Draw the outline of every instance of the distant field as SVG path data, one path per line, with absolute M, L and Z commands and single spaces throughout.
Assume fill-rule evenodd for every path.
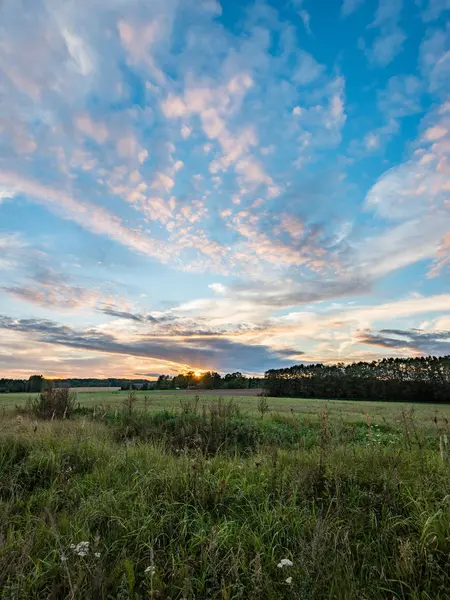
M 376 421 L 384 419 L 397 420 L 401 418 L 402 411 L 413 409 L 418 420 L 424 423 L 432 424 L 432 420 L 436 414 L 450 420 L 450 405 L 434 404 L 389 403 L 383 402 L 355 401 L 285 398 L 266 398 L 271 412 L 293 412 L 316 417 L 325 408 L 330 416 L 350 422 L 360 422 L 366 419 L 366 414 Z M 147 410 L 158 410 L 180 408 L 180 401 L 187 400 L 193 402 L 196 394 L 200 396 L 200 406 L 217 400 L 220 395 L 228 399 L 233 398 L 240 406 L 243 412 L 256 413 L 258 399 L 256 395 L 260 390 L 229 390 L 207 391 L 184 390 L 154 391 L 137 391 L 138 400 L 136 408 L 142 409 L 147 405 Z M 103 391 L 77 391 L 77 399 L 81 406 L 107 406 L 112 407 L 119 406 L 130 392 L 103 388 Z M 0 394 L 0 410 L 10 410 L 26 401 L 30 394 Z
M 118 391 L 122 388 L 118 387 L 107 387 L 109 388 L 101 387 L 78 387 L 76 388 L 70 388 L 72 392 L 73 391 L 78 393 L 85 392 L 111 392 Z

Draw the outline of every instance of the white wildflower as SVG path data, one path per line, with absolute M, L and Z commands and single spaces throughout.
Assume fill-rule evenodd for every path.
M 89 550 L 89 542 L 87 541 L 82 541 L 75 545 L 76 544 L 70 544 L 70 549 L 74 550 L 74 551 L 77 555 L 82 557 L 86 556 Z
M 95 552 L 94 555 L 96 558 L 100 558 L 101 557 L 101 553 L 99 552 Z
M 288 577 L 285 581 L 287 584 L 291 584 L 292 582 L 292 577 L 290 577 L 292 576 Z
M 60 557 L 62 562 L 66 562 L 67 561 L 67 557 L 63 554 L 62 553 Z
M 145 569 L 144 573 L 151 575 L 154 575 L 155 573 L 155 567 L 150 565 Z
M 286 566 L 293 566 L 293 562 L 290 560 L 286 558 L 282 559 L 281 559 L 280 563 L 278 563 L 277 567 L 280 568 L 282 568 Z

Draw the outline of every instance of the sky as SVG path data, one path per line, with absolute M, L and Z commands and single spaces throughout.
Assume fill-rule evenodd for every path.
M 450 0 L 144 0 L 3 0 L 0 4 L 0 376 L 25 377 L 37 372 L 49 377 L 153 377 L 192 369 L 253 374 L 298 363 L 373 360 L 387 356 L 450 355 Z

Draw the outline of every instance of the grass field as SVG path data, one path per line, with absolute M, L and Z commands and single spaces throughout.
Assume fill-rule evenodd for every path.
M 271 412 L 290 413 L 291 411 L 308 415 L 318 415 L 325 407 L 330 417 L 342 419 L 356 423 L 365 419 L 367 414 L 378 423 L 384 419 L 391 421 L 397 421 L 401 419 L 403 411 L 413 409 L 418 420 L 423 424 L 432 425 L 432 421 L 437 414 L 450 420 L 450 404 L 420 404 L 332 400 L 285 398 L 266 398 Z M 135 408 L 142 409 L 146 406 L 148 410 L 153 411 L 179 409 L 182 400 L 190 400 L 196 395 L 196 391 L 187 393 L 183 391 L 172 390 L 168 391 L 136 391 L 138 402 Z M 129 392 L 120 391 L 105 391 L 77 392 L 77 400 L 82 406 L 91 407 L 96 406 L 100 407 L 119 408 Z M 231 397 L 236 401 L 243 411 L 252 414 L 256 414 L 258 397 L 247 393 L 251 391 L 246 389 L 247 395 L 239 395 L 239 390 L 221 390 L 215 393 L 199 392 L 199 398 L 200 406 L 216 401 L 218 396 Z M 10 411 L 17 405 L 23 405 L 31 394 L 0 394 L 0 410 Z M 144 397 L 148 399 L 147 404 Z
M 203 395 L 197 404 L 194 396 L 169 393 L 146 393 L 153 401 L 145 407 L 142 392 L 137 403 L 127 408 L 122 402 L 127 393 L 115 392 L 102 398 L 105 406 L 99 411 L 101 393 L 79 395 L 81 407 L 70 419 L 43 421 L 32 415 L 15 416 L 10 399 L 0 426 L 0 596 L 2 600 L 54 599 L 145 600 L 449 600 L 450 581 L 450 456 L 448 407 L 412 406 L 312 400 L 267 399 L 271 412 L 261 417 L 257 410 L 258 397 L 236 397 L 236 401 Z

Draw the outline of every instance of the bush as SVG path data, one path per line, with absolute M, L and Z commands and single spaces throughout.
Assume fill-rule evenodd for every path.
M 27 414 L 36 418 L 47 420 L 69 418 L 74 411 L 77 398 L 76 393 L 72 392 L 67 388 L 55 388 L 49 385 L 45 391 L 39 394 L 37 398 L 29 397 L 25 409 L 17 407 L 18 412 Z
M 107 419 L 108 423 L 115 425 L 115 439 L 125 441 L 133 440 L 148 441 L 162 441 L 171 449 L 177 451 L 199 451 L 205 454 L 213 454 L 220 451 L 246 453 L 250 453 L 255 451 L 261 439 L 261 429 L 252 419 L 240 416 L 238 406 L 231 400 L 227 402 L 220 400 L 203 409 L 202 415 L 197 410 L 198 401 L 193 405 L 189 402 L 183 403 L 181 412 L 134 413 L 130 415 L 128 411 L 122 412 Z

